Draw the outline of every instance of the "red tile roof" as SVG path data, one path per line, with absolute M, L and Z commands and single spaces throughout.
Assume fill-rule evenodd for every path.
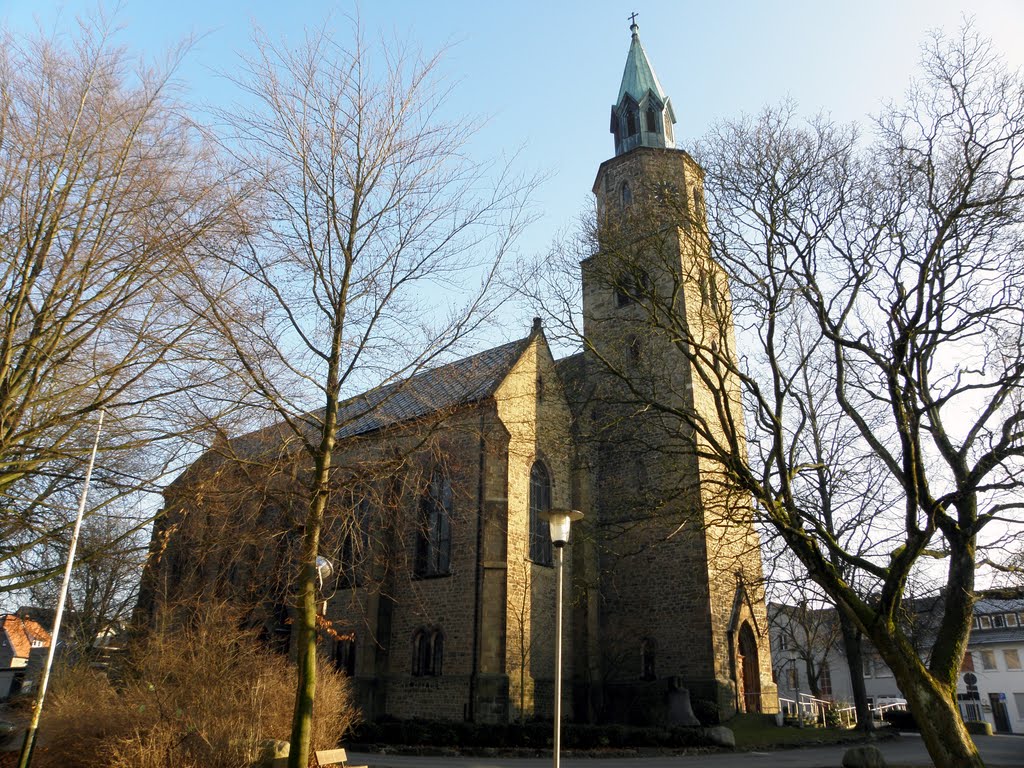
M 22 618 L 15 614 L 8 614 L 0 617 L 0 630 L 5 636 L 16 657 L 28 658 L 33 641 L 41 642 L 42 647 L 48 647 L 50 643 L 50 633 L 34 620 Z

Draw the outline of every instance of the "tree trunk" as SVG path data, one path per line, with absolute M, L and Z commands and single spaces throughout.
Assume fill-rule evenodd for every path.
M 906 697 L 919 727 L 927 750 L 937 768 L 984 768 L 984 764 L 951 696 L 932 681 L 923 679 L 921 675 L 909 675 L 904 679 L 897 678 L 900 689 Z
M 306 558 L 307 541 L 303 541 L 304 560 L 301 571 L 297 619 L 298 623 L 297 658 L 297 674 L 298 678 L 290 744 L 288 768 L 306 768 L 311 744 L 312 720 L 316 681 L 316 649 L 315 626 L 316 614 L 315 543 L 312 563 Z M 304 539 L 310 539 L 308 530 Z
M 843 642 L 845 659 L 846 658 L 850 676 L 858 729 L 868 731 L 873 728 L 873 721 L 868 705 L 863 672 L 863 660 L 861 635 L 851 621 L 842 611 L 837 611 L 838 615 Z

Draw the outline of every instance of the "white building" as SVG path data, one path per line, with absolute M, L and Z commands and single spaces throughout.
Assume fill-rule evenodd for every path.
M 1024 595 L 1010 598 L 987 597 L 979 599 L 975 607 L 974 625 L 958 683 L 958 697 L 961 711 L 966 719 L 982 719 L 988 721 L 997 732 L 1024 733 L 1024 602 Z
M 999 733 L 1024 733 L 1024 589 L 1010 592 L 989 592 L 980 596 L 975 606 L 975 619 L 958 684 L 959 707 L 964 720 L 985 720 Z M 851 681 L 834 609 L 808 609 L 771 603 L 768 608 L 769 615 L 773 670 L 784 709 L 787 700 L 809 702 L 813 687 L 818 689 L 818 698 L 841 708 L 852 705 L 853 697 Z M 863 676 L 870 705 L 877 708 L 903 699 L 892 673 L 866 641 L 863 650 Z M 936 618 L 925 610 L 918 610 L 918 637 L 923 658 L 927 658 L 929 647 L 929 628 Z M 929 606 L 933 601 L 919 601 L 919 608 Z M 810 685 L 809 672 L 816 677 L 816 686 Z

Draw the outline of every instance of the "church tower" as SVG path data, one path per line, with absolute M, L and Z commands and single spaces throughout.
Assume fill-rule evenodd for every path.
M 727 369 L 736 356 L 727 274 L 710 255 L 703 195 L 703 170 L 687 152 L 675 148 L 673 107 L 646 56 L 634 18 L 631 42 L 616 103 L 610 109 L 615 155 L 600 166 L 593 189 L 597 210 L 592 256 L 582 261 L 586 399 L 577 412 L 581 438 L 579 504 L 589 510 L 590 564 L 579 569 L 590 582 L 581 586 L 586 657 L 593 705 L 615 720 L 643 719 L 642 712 L 660 712 L 669 723 L 680 721 L 685 688 L 698 709 L 714 704 L 725 718 L 737 711 L 777 712 L 777 690 L 772 683 L 760 555 L 748 497 L 734 490 L 708 448 L 708 440 L 745 440 L 738 387 Z

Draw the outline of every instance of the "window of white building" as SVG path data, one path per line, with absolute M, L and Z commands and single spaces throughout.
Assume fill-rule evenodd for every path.
M 799 688 L 799 671 L 795 665 L 792 665 L 787 668 L 787 680 L 789 689 L 796 690 Z
M 988 649 L 980 651 L 982 666 L 983 670 L 989 671 L 997 669 L 996 658 L 994 650 L 986 650 Z
M 1019 670 L 1022 668 L 1018 649 L 1004 649 L 1003 652 L 1005 664 L 1008 670 Z

